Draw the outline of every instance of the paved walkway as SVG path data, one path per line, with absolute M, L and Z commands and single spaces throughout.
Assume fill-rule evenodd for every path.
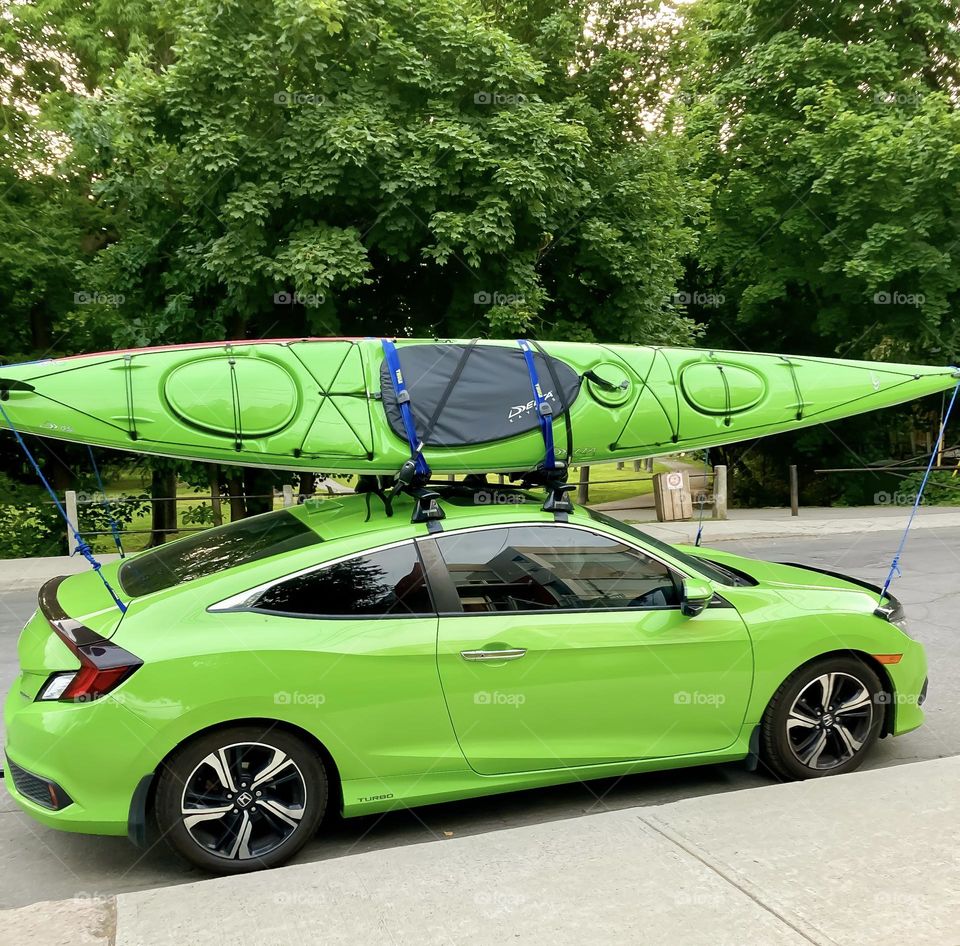
M 860 534 L 868 532 L 901 531 L 906 527 L 911 508 L 899 506 L 872 506 L 868 507 L 804 507 L 798 517 L 791 517 L 789 508 L 731 509 L 728 520 L 719 521 L 705 518 L 703 544 L 709 546 L 712 541 L 793 536 Z M 698 526 L 697 519 L 681 522 L 657 523 L 653 510 L 621 509 L 607 510 L 608 514 L 624 521 L 637 524 L 657 537 L 669 542 L 688 543 L 694 540 Z M 913 525 L 913 529 L 935 529 L 956 528 L 960 538 L 960 507 L 926 507 L 918 512 Z
M 0 944 L 170 946 L 202 942 L 210 946 L 286 946 L 319 942 L 351 944 L 533 944 L 630 943 L 654 946 L 848 946 L 884 942 L 936 946 L 957 943 L 960 922 L 960 861 L 955 850 L 960 829 L 960 759 L 952 758 L 799 783 L 778 785 L 677 802 L 655 808 L 630 809 L 462 838 L 452 838 L 237 877 L 202 881 L 176 887 L 34 906 L 0 913 Z

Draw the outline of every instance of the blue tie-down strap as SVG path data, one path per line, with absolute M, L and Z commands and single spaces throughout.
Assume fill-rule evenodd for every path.
M 57 510 L 73 536 L 77 546 L 76 551 L 83 555 L 99 577 L 107 591 L 121 613 L 126 613 L 127 607 L 119 597 L 101 570 L 102 566 L 90 547 L 79 532 L 77 525 L 72 522 L 54 490 L 43 473 L 35 458 L 11 420 L 4 408 L 0 404 L 0 415 L 13 434 L 27 459 L 51 498 Z
M 382 345 L 396 396 L 399 409 L 410 448 L 415 475 L 426 477 L 430 475 L 430 468 L 422 454 L 423 444 L 417 435 L 415 419 L 413 414 L 410 395 L 404 381 L 396 346 L 393 342 L 387 339 L 382 339 Z
M 527 340 L 521 339 L 517 341 L 523 353 L 532 386 L 535 407 L 544 442 L 545 452 L 544 469 L 549 470 L 556 470 L 556 464 L 553 434 L 553 413 L 552 406 L 543 396 L 536 366 L 533 348 Z

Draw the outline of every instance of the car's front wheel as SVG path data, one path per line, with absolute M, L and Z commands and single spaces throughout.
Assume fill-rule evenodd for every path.
M 296 736 L 283 730 L 238 726 L 203 734 L 180 748 L 166 761 L 158 781 L 155 810 L 160 831 L 175 851 L 198 866 L 217 873 L 240 873 L 276 866 L 289 858 L 313 836 L 326 808 L 329 782 L 317 752 Z
M 799 669 L 782 684 L 770 702 L 761 725 L 762 759 L 775 774 L 786 779 L 806 779 L 853 771 L 862 763 L 866 754 L 878 738 L 883 721 L 884 688 L 876 672 L 862 660 L 852 656 L 835 656 L 815 661 Z

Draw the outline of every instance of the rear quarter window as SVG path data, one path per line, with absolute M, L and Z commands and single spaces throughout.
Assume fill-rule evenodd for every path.
M 124 563 L 119 570 L 118 577 L 123 591 L 133 598 L 163 590 L 236 567 L 320 543 L 323 538 L 289 512 L 279 511 L 237 521 L 221 527 L 210 529 L 143 553 Z

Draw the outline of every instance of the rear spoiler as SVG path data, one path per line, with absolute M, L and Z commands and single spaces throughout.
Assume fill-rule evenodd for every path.
M 57 591 L 68 576 L 58 576 L 45 582 L 38 593 L 38 606 L 44 617 L 57 633 L 67 644 L 77 648 L 104 644 L 107 640 L 65 612 L 58 600 Z

